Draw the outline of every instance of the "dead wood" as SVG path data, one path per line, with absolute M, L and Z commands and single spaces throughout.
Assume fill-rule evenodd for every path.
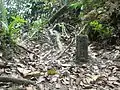
M 63 53 L 62 51 L 56 59 L 57 60 L 62 57 L 62 56 L 68 49 L 73 43 L 75 39 L 72 39 L 72 40 L 68 46 L 66 47 L 67 48 L 63 50 Z
M 29 50 L 23 46 L 17 44 L 17 46 L 21 48 L 29 53 L 31 53 L 35 55 L 37 57 L 39 57 L 35 54 L 37 53 L 33 53 L 35 52 Z

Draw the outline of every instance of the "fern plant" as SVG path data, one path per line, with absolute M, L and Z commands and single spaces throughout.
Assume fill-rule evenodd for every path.
M 13 21 L 8 25 L 2 21 L 1 20 L 3 28 L 3 32 L 1 34 L 6 36 L 9 37 L 9 38 L 11 42 L 16 42 L 14 41 L 18 38 L 20 30 L 20 26 L 27 22 L 28 21 L 26 21 L 22 18 L 19 16 L 15 16 L 17 17 L 12 17 Z

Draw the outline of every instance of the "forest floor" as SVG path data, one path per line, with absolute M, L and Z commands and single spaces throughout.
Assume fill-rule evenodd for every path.
M 47 43 L 40 44 L 33 41 L 28 41 L 20 45 L 24 48 L 16 49 L 15 53 L 16 54 L 11 57 L 14 59 L 10 60 L 4 60 L 4 58 L 0 58 L 0 76 L 4 76 L 6 77 L 9 82 L 5 81 L 0 78 L 3 82 L 0 81 L 0 90 L 37 90 L 35 85 L 23 85 L 28 82 L 23 83 L 19 83 L 24 81 L 21 81 L 18 79 L 25 79 L 33 81 L 36 83 L 40 90 L 120 90 L 120 46 L 112 45 L 114 46 L 108 46 L 110 47 L 104 46 L 104 47 L 98 43 L 93 43 L 89 44 L 88 48 L 89 58 L 89 62 L 85 63 L 82 63 L 78 64 L 74 63 L 75 57 L 75 46 L 74 42 L 68 49 L 67 47 L 72 39 L 70 39 L 69 43 L 65 44 L 65 42 L 62 42 L 63 48 L 62 46 L 62 50 L 59 49 Z M 16 81 L 13 79 L 17 77 Z M 0 53 L 0 56 L 2 56 L 2 53 Z M 67 48 L 66 52 L 64 50 Z M 9 78 L 12 80 L 8 80 Z M 12 83 L 10 82 L 14 82 L 14 84 Z

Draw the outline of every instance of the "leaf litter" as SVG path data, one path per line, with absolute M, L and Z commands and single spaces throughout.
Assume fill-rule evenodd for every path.
M 120 65 L 119 61 L 120 57 L 119 46 L 114 46 L 116 47 L 111 50 L 104 49 L 99 47 L 101 46 L 97 43 L 93 43 L 89 45 L 89 62 L 87 63 L 82 63 L 78 65 L 78 64 L 74 63 L 75 57 L 75 43 L 73 42 L 72 41 L 74 37 L 70 37 L 68 41 L 69 41 L 67 45 L 66 42 L 62 41 L 60 42 L 59 40 L 59 43 L 61 43 L 63 51 L 60 50 L 58 45 L 52 45 L 46 42 L 42 44 L 37 43 L 34 41 L 27 41 L 20 50 L 15 50 L 20 53 L 19 54 L 15 54 L 12 61 L 7 60 L 6 64 L 2 57 L 2 51 L 0 54 L 0 73 L 1 77 L 6 76 L 11 77 L 10 80 L 12 77 L 18 79 L 18 82 L 23 82 L 19 80 L 19 78 L 24 79 L 30 80 L 31 83 L 28 82 L 28 85 L 21 84 L 15 83 L 13 84 L 8 82 L 4 82 L 0 81 L 0 90 L 17 90 L 15 89 L 22 90 L 38 90 L 35 85 L 36 83 L 40 90 L 91 90 L 119 90 L 120 88 Z M 31 85 L 34 81 L 35 84 Z M 50 42 L 50 39 L 47 41 Z M 46 35 L 46 37 L 50 37 Z

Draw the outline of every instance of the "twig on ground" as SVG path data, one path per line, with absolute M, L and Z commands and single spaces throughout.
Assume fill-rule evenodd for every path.
M 17 45 L 17 46 L 23 49 L 29 53 L 31 53 L 38 57 L 39 56 L 35 55 L 37 54 L 29 50 L 23 46 L 22 46 L 18 44 Z
M 56 59 L 57 60 L 62 57 L 62 56 L 70 46 L 71 46 L 75 39 L 72 39 L 72 40 L 68 46 L 67 47 L 67 48 L 63 50 L 63 53 L 62 51 Z

